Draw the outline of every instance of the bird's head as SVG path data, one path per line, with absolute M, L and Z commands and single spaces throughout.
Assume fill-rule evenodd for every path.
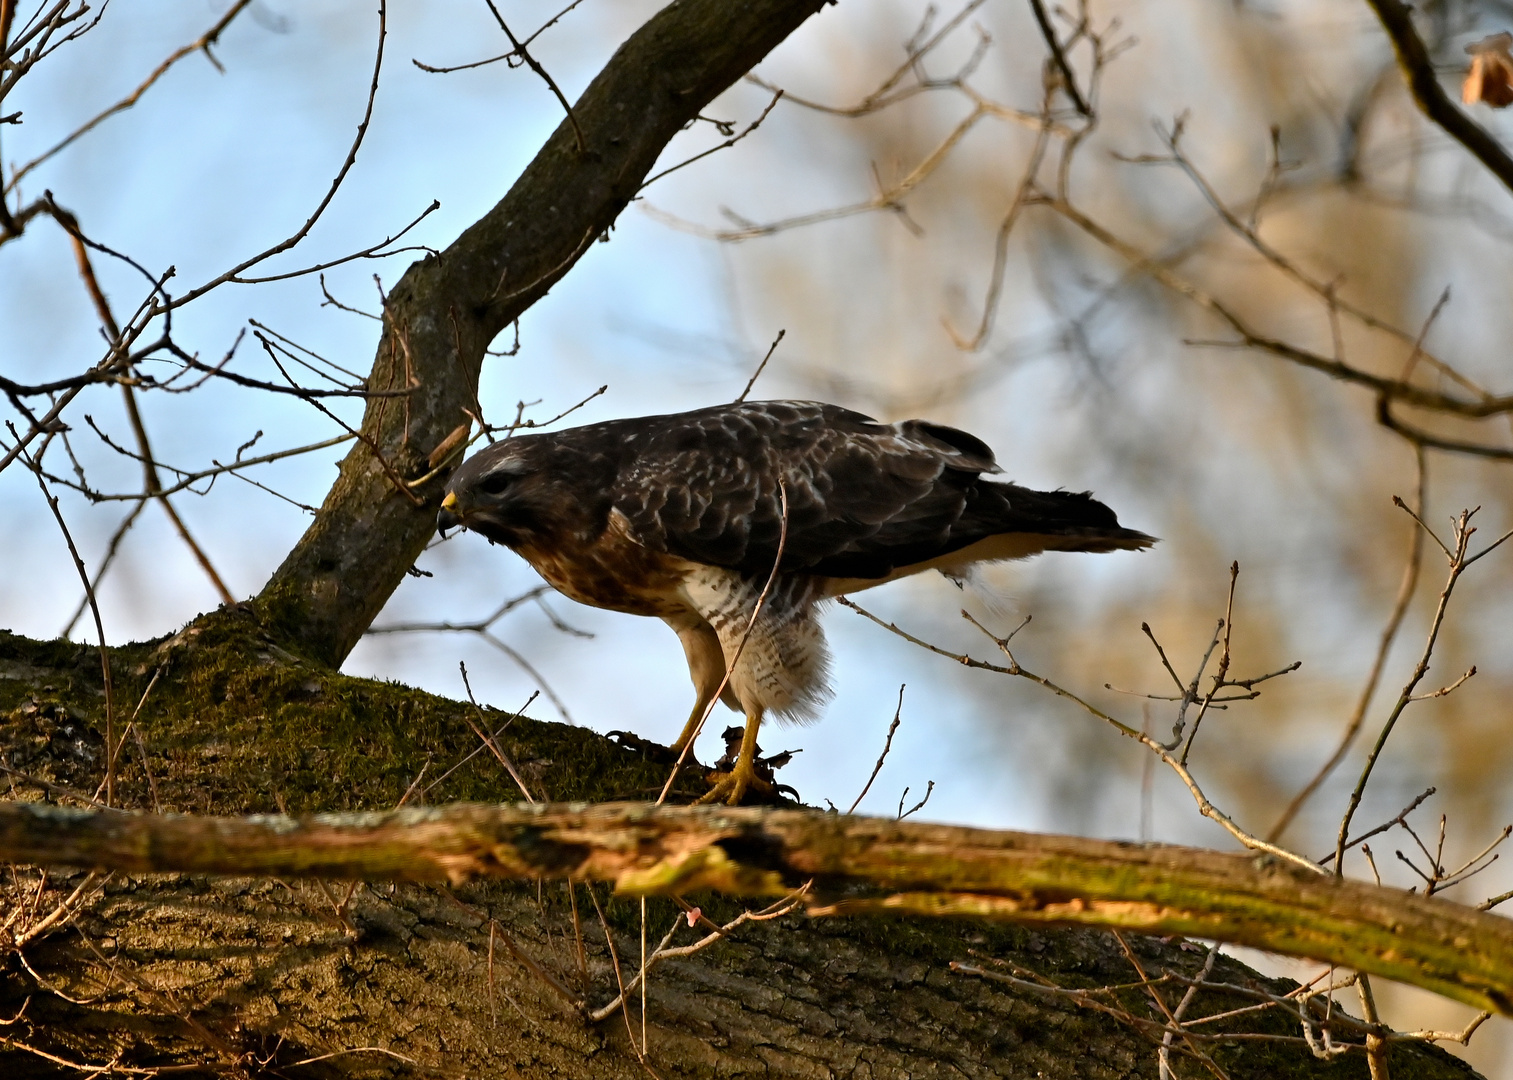
M 513 548 L 547 542 L 566 533 L 589 530 L 602 496 L 596 491 L 589 465 L 556 435 L 526 434 L 491 445 L 465 461 L 450 478 L 436 522 L 441 533 L 458 526 Z

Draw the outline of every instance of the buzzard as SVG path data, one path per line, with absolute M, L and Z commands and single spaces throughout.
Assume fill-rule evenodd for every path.
M 817 616 L 824 600 L 932 569 L 959 580 L 976 563 L 1022 558 L 1048 550 L 1095 552 L 1148 548 L 1155 538 L 1120 526 L 1113 511 L 1086 493 L 1040 492 L 984 477 L 1001 472 L 988 445 L 964 431 L 917 419 L 888 424 L 831 404 L 768 400 L 724 405 L 675 414 L 616 420 L 550 433 L 519 434 L 481 450 L 458 467 L 448 484 L 437 527 L 470 529 L 521 554 L 555 589 L 584 604 L 662 619 L 679 635 L 696 691 L 695 706 L 673 750 L 684 750 L 716 695 L 747 718 L 735 767 L 704 798 L 738 804 L 749 788 L 766 784 L 755 773 L 756 735 L 764 714 L 810 720 L 826 695 L 827 651 Z

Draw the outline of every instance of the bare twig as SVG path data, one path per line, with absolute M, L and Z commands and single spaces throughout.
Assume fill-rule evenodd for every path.
M 418 59 L 411 62 L 420 70 L 435 74 L 446 74 L 458 71 L 474 69 L 502 61 L 513 67 L 518 65 L 509 62 L 520 59 L 520 53 L 515 48 L 505 53 L 482 60 L 451 66 L 434 66 L 421 63 Z M 574 0 L 521 42 L 522 47 L 526 47 L 533 43 L 537 37 L 582 3 L 585 0 Z
M 154 496 L 219 595 L 223 604 L 232 605 L 235 599 L 203 549 L 196 541 L 167 495 L 162 494 L 162 485 L 133 387 L 130 382 L 122 381 L 120 385 L 128 418 L 137 442 L 144 473 L 144 493 Z M 50 202 L 53 214 L 69 233 L 79 271 L 109 341 L 116 347 L 121 346 L 121 330 L 96 275 L 88 248 L 73 215 L 64 211 L 54 202 Z M 206 37 L 212 40 L 250 0 L 242 0 Z M 201 43 L 189 48 L 207 47 L 203 37 Z
M 1252 835 L 1210 801 L 1187 767 L 1171 752 L 1171 748 L 1112 716 L 1047 678 L 1036 674 L 1019 665 L 1007 648 L 1010 638 L 996 638 L 963 611 L 966 617 L 991 637 L 1009 660 L 1009 666 L 994 665 L 962 654 L 956 654 L 927 642 L 872 614 L 845 597 L 837 597 L 837 602 L 859 613 L 878 625 L 920 647 L 969 667 L 1027 679 L 1074 703 L 1092 715 L 1108 723 L 1122 734 L 1143 745 L 1174 771 L 1193 797 L 1201 814 L 1217 823 L 1247 848 L 1262 852 L 1315 873 L 1323 872 L 1317 865 L 1291 851 Z
M 480 740 L 480 744 L 459 760 L 422 790 L 422 796 L 427 795 L 460 768 L 470 761 L 487 747 L 487 741 Z M 509 716 L 501 726 L 492 733 L 491 738 L 496 738 L 505 731 L 516 718 L 523 715 L 541 691 L 533 691 L 519 710 Z
M 1362 844 L 1367 840 L 1405 822 L 1408 816 L 1427 799 L 1435 794 L 1437 789 L 1431 786 L 1414 798 L 1398 815 L 1386 822 L 1350 840 L 1346 846 L 1346 850 Z M 1323 865 L 1334 863 L 1336 853 L 1332 852 L 1318 860 Z
M 1061 75 L 1060 86 L 1071 100 L 1076 110 L 1085 117 L 1091 116 L 1091 109 L 1079 90 L 1076 79 L 1062 45 L 1046 12 L 1042 0 L 1030 0 L 1037 23 L 1047 44 L 1052 59 Z
M 738 404 L 745 401 L 757 380 L 763 372 L 778 345 L 783 339 L 786 334 L 786 329 L 780 329 L 773 342 L 740 394 L 734 401 Z
M 899 691 L 898 702 L 895 713 L 887 732 L 883 749 L 864 787 L 845 813 L 854 813 L 860 803 L 865 797 L 880 771 L 891 748 L 891 743 L 894 735 L 901 722 L 901 710 L 904 693 L 905 685 L 901 683 Z
M 658 180 L 670 174 L 720 151 L 731 147 L 756 131 L 775 107 L 784 94 L 780 88 L 759 116 L 741 131 L 716 146 L 701 152 L 653 175 L 642 183 L 641 191 Z
M 933 793 L 935 785 L 934 781 L 930 779 L 927 783 L 927 790 L 924 796 L 907 810 L 903 808 L 909 789 L 907 785 L 901 795 L 895 820 L 904 820 L 924 807 Z
M 231 7 L 203 34 L 193 42 L 176 50 L 160 63 L 133 92 L 87 121 L 45 152 L 13 171 L 10 180 L 5 184 L 4 191 L 8 193 L 33 170 L 85 135 L 110 117 L 133 107 L 150 88 L 180 60 L 197 52 L 203 52 L 208 60 L 219 68 L 211 49 L 218 41 L 220 36 L 237 16 L 249 6 L 252 0 L 235 0 Z
M 239 262 L 235 266 L 163 305 L 164 310 L 181 307 L 195 300 L 223 284 L 236 280 L 248 269 L 298 245 L 310 232 L 332 202 L 354 164 L 371 121 L 382 67 L 387 29 L 387 0 L 379 0 L 377 41 L 374 64 L 364 113 L 349 150 L 326 193 L 303 225 L 287 238 L 261 252 Z
M 1498 541 L 1477 555 L 1468 557 L 1467 548 L 1475 528 L 1470 524 L 1474 511 L 1463 511 L 1456 520 L 1454 537 L 1455 549 L 1448 554 L 1449 568 L 1419 660 L 1385 721 L 1361 771 L 1341 820 L 1337 837 L 1334 872 L 1343 875 L 1343 860 L 1350 824 L 1363 796 L 1365 788 L 1386 743 L 1406 707 L 1413 699 L 1414 691 L 1426 673 L 1441 630 L 1452 593 L 1462 573 L 1473 561 L 1503 542 Z
M 1368 1032 L 1365 1038 L 1366 1053 L 1371 1080 L 1390 1080 L 1387 1062 L 1387 1044 L 1380 1034 Z M 1362 1008 L 1363 1019 L 1369 1024 L 1378 1025 L 1380 1021 L 1369 976 L 1361 973 L 1357 978 L 1357 987 Z
M 577 149 L 580 154 L 586 152 L 587 148 L 582 130 L 570 104 L 556 83 L 545 69 L 527 50 L 526 43 L 518 40 L 507 26 L 492 0 L 485 0 L 486 5 L 511 44 L 512 54 L 524 61 L 546 84 L 562 106 L 575 134 Z
M 1228 1076 L 1207 1054 L 1200 1050 L 1181 1025 L 1178 1015 L 1174 1014 L 1160 994 L 1121 932 L 1116 929 L 1111 932 L 1119 943 L 1126 958 L 1139 977 L 1148 995 L 1166 1020 L 1168 1033 L 1180 1033 L 1188 1045 L 1188 1050 L 1219 1080 L 1228 1080 Z M 1174 1080 L 1169 1067 L 1169 1038 L 1163 1040 L 1163 1046 L 1158 1058 L 1158 1069 L 1161 1080 Z
M 946 80 L 932 80 L 920 77 L 921 62 L 967 20 L 987 0 L 968 0 L 959 11 L 943 24 L 925 41 L 918 40 L 927 29 L 929 17 L 906 49 L 906 58 L 879 86 L 856 105 L 844 107 L 828 106 L 788 94 L 788 100 L 814 110 L 846 117 L 857 117 L 879 110 L 924 90 L 956 87 L 960 77 Z M 768 90 L 777 89 L 754 75 L 747 75 L 748 80 Z M 914 83 L 894 92 L 911 73 L 917 77 Z
M 114 758 L 116 746 L 114 725 L 115 717 L 112 673 L 108 647 L 98 604 L 88 573 L 61 512 L 57 498 L 51 493 L 43 476 L 39 462 L 28 461 L 47 504 L 62 534 L 80 580 L 84 587 L 97 633 L 98 649 L 102 670 L 105 716 L 105 802 L 108 807 L 115 804 Z
M 626 984 L 615 998 L 603 1006 L 588 1013 L 588 1018 L 596 1023 L 608 1018 L 624 1004 L 626 993 L 632 993 L 642 986 L 644 973 L 662 962 L 694 955 L 729 936 L 732 932 L 748 922 L 762 922 L 778 919 L 796 910 L 807 895 L 810 885 L 806 884 L 760 911 L 745 910 L 734 919 L 722 925 L 715 925 L 679 897 L 673 897 L 674 902 L 690 917 L 691 924 L 700 923 L 711 931 L 691 944 L 674 948 L 670 944 L 675 932 L 685 919 L 681 916 L 676 919 L 660 943 L 645 959 L 641 970 Z
M 980 349 L 989 337 L 998 308 L 1008 259 L 1008 243 L 1014 228 L 1037 186 L 1037 178 L 1051 141 L 1053 127 L 1048 107 L 1043 112 L 1035 142 L 1009 209 L 1001 221 L 995 237 L 994 260 L 978 326 L 970 337 L 959 334 L 947 322 L 944 327 L 958 349 L 973 351 Z
M 533 803 L 537 801 L 530 791 L 512 761 L 499 745 L 496 737 L 487 733 L 487 720 L 472 691 L 464 662 L 459 662 L 459 667 L 468 697 L 483 727 L 479 727 L 468 720 L 469 725 L 475 733 L 504 767 L 516 784 L 528 803 Z
M 178 481 L 163 488 L 158 495 L 172 494 L 191 488 L 195 483 L 229 473 L 236 473 L 249 467 L 298 456 L 339 445 L 355 438 L 352 434 L 345 433 L 314 443 L 222 464 L 212 459 L 213 467 L 193 472 L 172 469 L 181 476 Z M 93 502 L 130 501 L 143 502 L 153 497 L 140 492 L 126 493 L 112 493 L 83 490 L 83 494 Z M 78 484 L 68 484 L 76 489 Z

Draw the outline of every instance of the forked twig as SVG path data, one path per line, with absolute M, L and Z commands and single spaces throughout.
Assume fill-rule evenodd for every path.
M 497 738 L 488 734 L 486 718 L 471 689 L 465 663 L 459 661 L 459 667 L 466 691 L 479 720 L 483 727 L 474 724 L 471 720 L 467 720 L 470 727 L 506 770 L 528 802 L 533 804 L 538 801 L 532 794 L 510 758 L 498 744 Z
M 991 638 L 1009 660 L 1009 666 L 997 665 L 943 649 L 913 635 L 865 610 L 846 597 L 836 597 L 838 603 L 855 611 L 881 627 L 915 645 L 968 667 L 1027 679 L 1076 704 L 1085 711 L 1109 724 L 1122 734 L 1143 745 L 1174 771 L 1195 800 L 1200 814 L 1216 822 L 1245 847 L 1268 854 L 1315 873 L 1325 873 L 1317 864 L 1293 852 L 1255 836 L 1242 828 L 1208 798 L 1187 767 L 1164 745 L 1138 729 L 1119 720 L 1049 679 L 1026 669 L 1015 660 L 1008 648 L 1009 638 L 998 638 L 965 612 L 964 616 Z M 1027 624 L 1027 618 L 1015 631 Z
M 1449 563 L 1447 578 L 1441 591 L 1420 657 L 1389 715 L 1384 722 L 1363 766 L 1340 822 L 1337 836 L 1334 871 L 1337 876 L 1343 876 L 1343 858 L 1348 842 L 1349 826 L 1361 802 L 1367 785 L 1386 743 L 1407 706 L 1414 700 L 1414 691 L 1429 669 L 1429 662 L 1434 652 L 1452 594 L 1461 575 L 1469 565 L 1502 544 L 1508 537 L 1508 533 L 1474 556 L 1468 556 L 1468 544 L 1476 529 L 1470 524 L 1476 510 L 1466 510 L 1455 519 L 1453 552 L 1440 541 Z

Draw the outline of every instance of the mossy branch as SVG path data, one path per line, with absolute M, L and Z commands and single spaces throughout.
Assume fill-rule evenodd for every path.
M 969 916 L 1031 924 L 1108 926 L 1154 934 L 1181 934 L 1325 961 L 1422 987 L 1479 1008 L 1513 1015 L 1513 922 L 1446 901 L 1299 870 L 1278 861 L 1167 845 L 1123 843 L 786 810 L 665 807 L 634 803 L 509 806 L 471 805 L 347 815 L 206 817 L 84 811 L 27 803 L 0 803 L 0 861 L 123 871 L 380 880 L 458 880 L 479 876 L 607 881 L 625 895 L 678 894 L 707 889 L 738 895 L 778 895 L 812 882 L 806 900 L 810 915 L 881 913 Z

